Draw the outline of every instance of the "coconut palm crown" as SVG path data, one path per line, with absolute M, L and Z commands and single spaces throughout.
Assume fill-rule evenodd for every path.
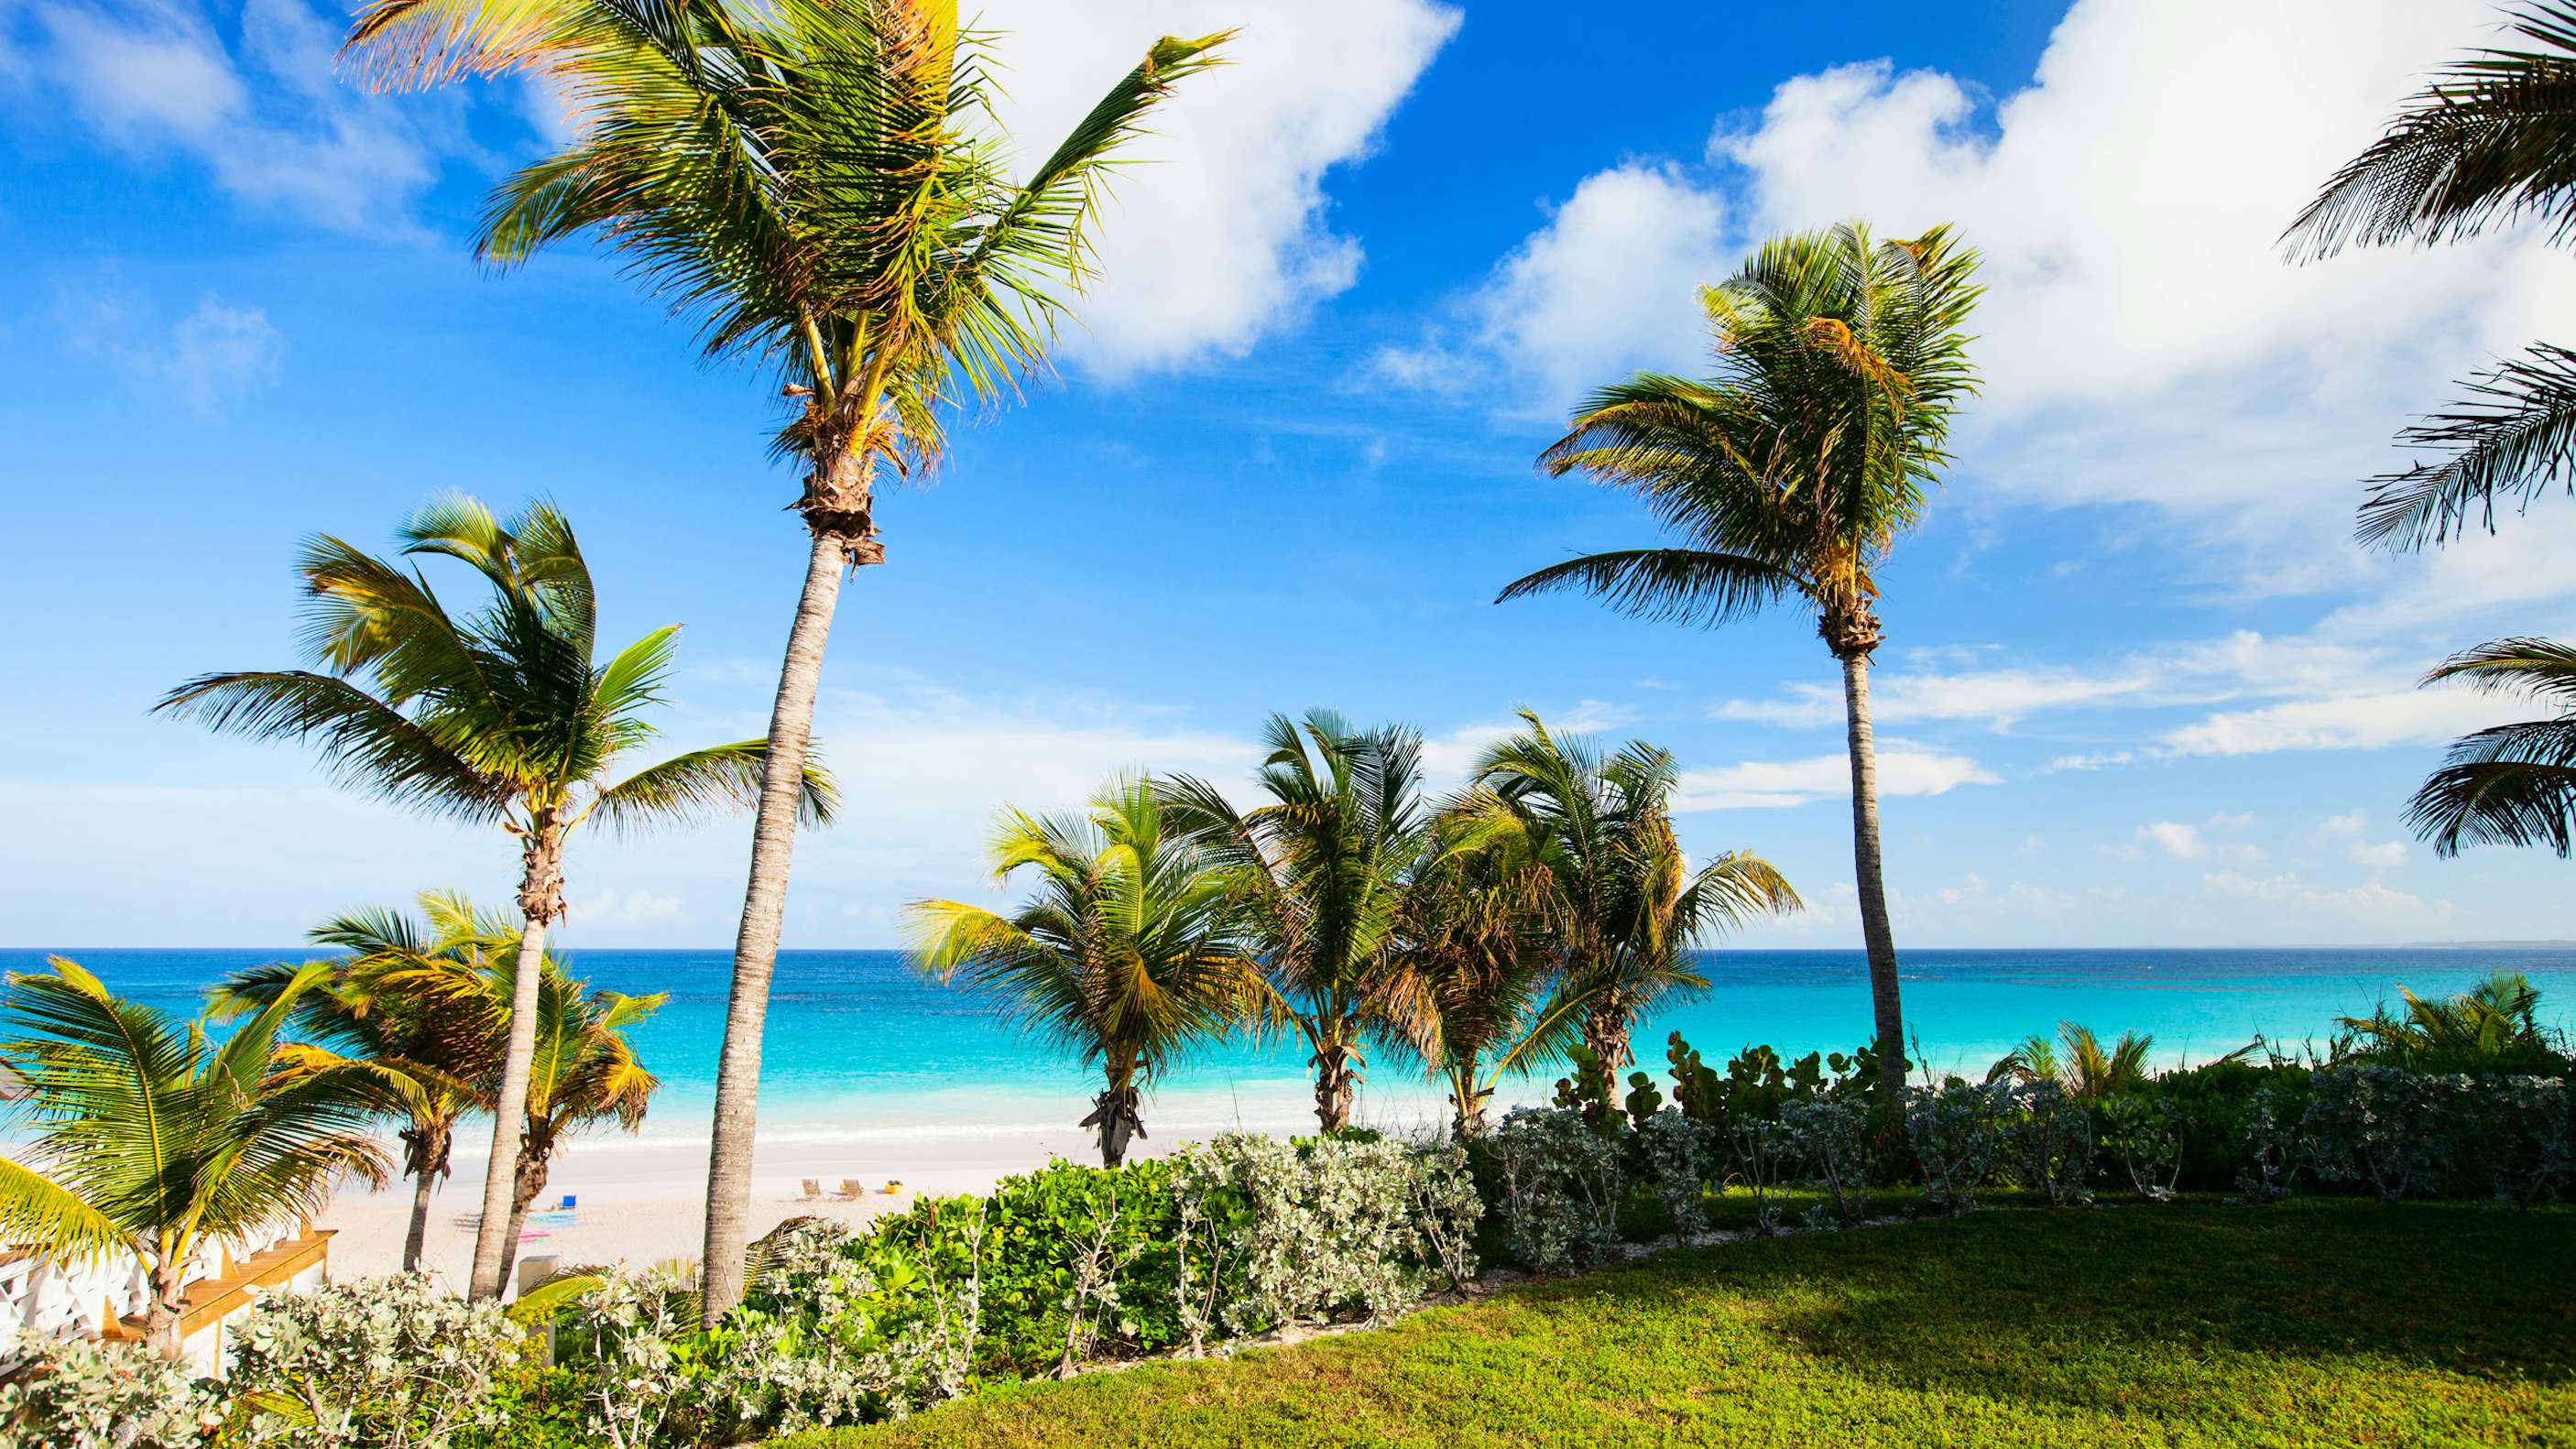
M 1265 966 L 1294 1026 L 1309 1047 L 1319 1127 L 1327 1134 L 1348 1125 L 1372 1040 L 1399 1045 L 1425 1039 L 1430 1009 L 1421 982 L 1402 969 L 1400 927 L 1408 883 L 1430 844 L 1430 814 L 1423 799 L 1420 737 L 1399 725 L 1362 731 L 1331 710 L 1315 709 L 1298 722 L 1275 714 L 1263 729 L 1268 751 L 1256 778 L 1264 803 L 1241 811 L 1214 785 L 1193 777 L 1175 777 L 1163 786 L 1169 817 L 1218 859 L 1257 923 Z
M 565 914 L 564 861 L 568 838 L 593 819 L 624 831 L 694 819 L 756 798 L 768 743 L 757 739 L 701 749 L 615 776 L 657 733 L 646 717 L 658 704 L 674 658 L 678 625 L 661 627 L 594 665 L 596 601 L 590 574 L 568 521 L 542 502 L 504 523 L 473 498 L 457 494 L 429 503 L 401 530 L 404 556 L 443 556 L 467 564 L 489 588 L 489 605 L 468 615 L 451 612 L 423 575 L 325 534 L 307 541 L 298 568 L 307 595 L 305 643 L 319 668 L 206 674 L 174 688 L 155 706 L 255 740 L 297 739 L 314 748 L 342 782 L 409 809 L 500 829 L 520 842 L 520 992 L 494 1106 L 496 1125 L 471 1290 L 484 1298 L 501 1293 L 502 1238 L 527 1086 L 540 953 L 547 928 Z M 798 805 L 809 820 L 827 820 L 838 798 L 820 764 L 801 771 Z
M 1231 882 L 1199 848 L 1172 830 L 1150 783 L 1123 779 L 1102 790 L 1083 816 L 1005 815 L 990 847 L 997 880 L 1032 875 L 1035 892 L 1010 915 L 950 900 L 921 900 L 911 910 L 920 970 L 943 983 L 960 982 L 989 996 L 1004 1017 L 1099 1067 L 1105 1084 L 1083 1126 L 1095 1128 L 1104 1166 L 1120 1166 L 1132 1138 L 1145 1136 L 1140 1109 L 1142 1091 L 1186 1053 L 1263 1014 L 1268 1000 Z
M 61 957 L 46 972 L 10 973 L 0 1002 L 0 1060 L 23 1087 L 9 1111 L 12 1133 L 25 1144 L 13 1160 L 0 1157 L 0 1241 L 67 1258 L 102 1252 L 133 1255 L 148 1282 L 147 1336 L 158 1353 L 176 1357 L 187 1270 L 211 1241 L 242 1239 L 322 1209 L 335 1186 L 352 1176 L 381 1186 L 390 1163 L 367 1129 L 388 1102 L 381 1073 L 346 1071 L 292 1074 L 276 1071 L 275 1048 L 305 994 L 324 989 L 332 968 L 319 963 L 295 970 L 269 1004 L 243 1019 L 218 1045 L 202 1023 L 177 1023 L 152 1007 L 114 996 L 94 974 Z
M 1636 740 L 1606 758 L 1590 740 L 1555 733 L 1525 709 L 1525 729 L 1489 747 L 1474 767 L 1475 788 L 1458 809 L 1470 818 L 1477 847 L 1532 861 L 1547 873 L 1560 942 L 1557 984 L 1503 1064 L 1516 1069 L 1558 1055 L 1577 1039 L 1615 1079 L 1633 1061 L 1632 1027 L 1668 996 L 1704 991 L 1708 982 L 1688 962 L 1689 949 L 1761 915 L 1799 910 L 1801 902 L 1785 878 L 1765 860 L 1745 852 L 1727 851 L 1692 871 L 1674 833 L 1671 811 L 1679 776 L 1669 753 Z
M 1666 545 L 1593 553 L 1539 569 L 1506 586 L 1501 600 L 1566 589 L 1592 593 L 1629 615 L 1717 627 L 1790 602 L 1810 613 L 1844 674 L 1853 792 L 1856 881 L 1869 960 L 1877 1040 L 1890 1101 L 1902 1090 L 1906 1068 L 1895 952 L 1880 859 L 1868 665 L 1881 636 L 1877 571 L 1896 539 L 1919 522 L 1945 466 L 1951 418 L 1976 389 L 1963 326 L 1982 290 L 1973 282 L 1978 257 L 1943 226 L 1908 241 L 1877 243 L 1857 224 L 1766 242 L 1732 279 L 1701 293 L 1715 343 L 1716 373 L 1705 381 L 1645 373 L 1594 393 L 1539 462 L 1552 475 L 1578 473 L 1637 495 L 1672 538 Z
M 560 95 L 579 130 L 567 148 L 508 177 L 493 192 L 475 247 L 483 261 L 506 268 L 576 237 L 606 244 L 649 296 L 699 323 L 704 353 L 776 368 L 791 410 L 774 444 L 804 475 L 794 504 L 810 536 L 804 583 L 779 678 L 717 1085 L 704 1258 L 704 1321 L 711 1327 L 741 1296 L 761 1040 L 793 849 L 798 787 L 823 655 L 845 572 L 886 558 L 873 507 L 880 480 L 925 473 L 942 457 L 949 405 L 1003 397 L 1044 360 L 1073 296 L 1093 277 L 1092 232 L 1111 167 L 1173 85 L 1212 64 L 1226 34 L 1159 39 L 1033 167 L 1018 168 L 993 113 L 999 89 L 985 37 L 959 30 L 956 0 L 373 0 L 359 11 L 344 51 L 379 86 L 402 89 L 470 75 L 531 74 Z

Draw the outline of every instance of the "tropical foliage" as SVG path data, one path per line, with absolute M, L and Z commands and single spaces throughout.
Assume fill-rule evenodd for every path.
M 2368 1017 L 2341 1016 L 2338 1024 L 2353 1035 L 2347 1049 L 2352 1056 L 2422 1071 L 2445 1072 L 2513 1071 L 2557 1074 L 2567 1060 L 2556 1052 L 2538 1020 L 2540 993 L 2523 973 L 2499 971 L 2460 994 L 2446 998 L 2422 998 L 2400 986 L 2404 1010 L 2392 1012 L 2384 1002 Z
M 2441 70 L 2375 142 L 2343 167 L 2293 224 L 2287 236 L 2305 255 L 2326 256 L 2348 245 L 2453 243 L 2528 217 L 2543 220 L 2557 243 L 2576 235 L 2576 130 L 2568 104 L 2576 95 L 2576 9 L 2534 3 L 2512 12 L 2508 28 L 2523 47 L 2480 51 Z M 2373 480 L 2358 521 L 2362 542 L 2403 551 L 2444 544 L 2475 529 L 2494 532 L 2498 498 L 2528 504 L 2555 488 L 2576 493 L 2576 351 L 2543 342 L 2467 383 L 2469 400 L 2406 428 L 2399 444 L 2441 455 Z M 2410 802 L 2408 820 L 2444 856 L 2470 845 L 2546 846 L 2564 858 L 2576 850 L 2576 650 L 2544 639 L 2515 636 L 2463 650 L 2427 675 L 2425 684 L 2453 680 L 2559 707 L 2555 718 L 2497 726 L 2462 738 Z
M 116 997 L 90 971 L 59 957 L 47 972 L 10 974 L 0 1006 L 0 1060 L 23 1087 L 9 1111 L 22 1150 L 0 1162 L 0 1238 L 72 1260 L 98 1253 L 131 1255 L 148 1284 L 147 1337 L 162 1354 L 174 1356 L 189 1266 L 218 1241 L 238 1241 L 322 1209 L 336 1186 L 352 1177 L 381 1185 L 390 1164 L 366 1128 L 387 1102 L 379 1072 L 279 1072 L 278 1041 L 304 994 L 325 988 L 329 967 L 307 966 L 217 1045 L 203 1023 L 176 1023 L 149 1006 Z
M 1104 1165 L 1122 1163 L 1131 1138 L 1145 1135 L 1139 1107 L 1143 1090 L 1187 1052 L 1263 1015 L 1270 1003 L 1230 881 L 1201 848 L 1172 829 L 1151 784 L 1128 778 L 1102 789 L 1083 817 L 1006 814 L 990 848 L 996 876 L 1005 881 L 1026 870 L 1036 880 L 1037 894 L 1009 916 L 951 900 L 919 901 L 913 911 L 921 969 L 943 982 L 958 980 L 991 996 L 1004 1015 L 1100 1069 L 1105 1084 L 1083 1126 L 1095 1128 Z
M 1881 864 L 1868 667 L 1882 636 L 1877 574 L 1895 540 L 1921 520 L 1944 467 L 1950 420 L 1975 387 L 1963 326 L 1978 297 L 1975 254 L 1942 227 L 1909 241 L 1879 243 L 1855 225 L 1770 240 L 1729 281 L 1702 291 L 1719 370 L 1706 381 L 1646 373 L 1595 392 L 1539 461 L 1552 474 L 1578 473 L 1636 495 L 1672 539 L 1668 544 L 1585 555 L 1535 571 L 1506 586 L 1502 600 L 1568 589 L 1591 593 L 1630 616 L 1716 626 L 1792 601 L 1810 614 L 1843 670 L 1853 791 L 1855 865 L 1880 1059 L 1891 1097 L 1906 1077 L 1901 1001 Z
M 1798 909 L 1798 896 L 1775 868 L 1751 854 L 1725 851 L 1693 871 L 1673 829 L 1672 811 L 1679 773 L 1669 753 L 1634 740 L 1606 759 L 1589 740 L 1552 733 L 1535 714 L 1523 711 L 1525 729 L 1489 747 L 1475 766 L 1475 787 L 1456 809 L 1465 820 L 1471 849 L 1498 851 L 1503 862 L 1528 861 L 1545 874 L 1546 920 L 1560 959 L 1553 992 L 1507 1057 L 1508 1066 L 1550 1059 L 1576 1040 L 1613 1079 L 1629 1066 L 1633 1025 L 1671 995 L 1704 990 L 1708 982 L 1691 965 L 1689 952 L 1720 932 L 1755 917 Z
M 1206 780 L 1180 776 L 1162 785 L 1166 816 L 1208 853 L 1251 914 L 1272 985 L 1310 1051 L 1318 1123 L 1327 1134 L 1347 1126 L 1371 1041 L 1397 1044 L 1430 1040 L 1432 1008 L 1421 980 L 1400 969 L 1399 934 L 1408 885 L 1431 845 L 1418 735 L 1397 725 L 1361 731 L 1333 711 L 1317 709 L 1298 721 L 1274 714 L 1263 732 L 1268 750 L 1255 781 L 1264 803 L 1243 811 Z
M 431 85 L 460 75 L 531 74 L 559 94 L 580 125 L 569 145 L 499 183 L 475 243 L 483 261 L 509 267 L 576 236 L 603 240 L 648 295 L 699 322 L 704 353 L 774 365 L 795 408 L 773 443 L 806 473 L 796 507 L 811 537 L 805 579 L 773 707 L 715 1116 L 706 1239 L 709 1320 L 740 1296 L 760 1037 L 784 902 L 820 663 L 845 571 L 885 559 L 873 511 L 879 480 L 927 472 L 944 454 L 947 408 L 1005 394 L 1045 359 L 1055 327 L 1092 273 L 1090 238 L 1111 165 L 1176 82 L 1212 63 L 1225 34 L 1159 40 L 1032 169 L 1016 165 L 993 119 L 1000 83 L 982 37 L 959 30 L 956 0 L 675 0 L 374 0 L 360 12 L 346 50 L 381 85 Z
M 2010 1079 L 2026 1083 L 2053 1081 L 2078 1100 L 2097 1101 L 2143 1086 L 2149 1079 L 2148 1056 L 2154 1038 L 2149 1034 L 2125 1032 L 2107 1048 L 2090 1027 L 2071 1021 L 2061 1023 L 2056 1041 L 2034 1032 L 1988 1071 L 1988 1082 Z
M 564 914 L 564 859 L 568 838 L 591 819 L 623 831 L 690 819 L 755 798 L 768 745 L 759 739 L 695 750 L 611 779 L 657 733 L 645 717 L 658 705 L 674 659 L 678 625 L 659 628 L 595 665 L 596 592 L 569 521 L 542 502 L 503 522 L 472 497 L 452 495 L 426 505 L 400 531 L 405 557 L 442 556 L 468 564 L 491 591 L 487 606 L 464 616 L 450 611 L 422 575 L 324 533 L 307 541 L 297 571 L 305 586 L 306 642 L 319 668 L 201 675 L 170 691 L 157 706 L 257 740 L 293 739 L 312 745 L 343 780 L 398 805 L 504 831 L 521 843 L 520 935 L 506 1054 L 493 1100 L 496 1122 L 472 1279 L 477 1296 L 499 1295 L 507 1246 L 503 1240 L 535 1047 L 538 969 L 546 929 Z M 837 797 L 819 763 L 804 770 L 798 801 L 808 819 L 827 820 Z
M 282 1069 L 299 1074 L 377 1068 L 376 1077 L 399 1108 L 404 1174 L 414 1180 L 414 1197 L 402 1262 L 406 1272 L 418 1269 L 424 1253 L 431 1200 L 437 1183 L 447 1175 L 457 1122 L 469 1111 L 488 1110 L 506 1042 L 481 1009 L 492 963 L 514 955 L 521 931 L 508 920 L 478 912 L 463 896 L 448 892 L 423 892 L 418 917 L 376 909 L 339 916 L 308 933 L 311 942 L 347 953 L 330 960 L 327 980 L 297 996 L 291 1023 L 296 1038 L 278 1047 Z M 297 963 L 271 962 L 244 969 L 216 985 L 209 1015 L 224 1020 L 263 1008 L 277 1001 L 306 971 Z

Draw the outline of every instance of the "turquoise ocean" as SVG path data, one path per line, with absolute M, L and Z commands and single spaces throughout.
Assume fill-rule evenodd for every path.
M 2263 1037 L 2324 1045 L 2338 1014 L 2362 1014 L 2408 987 L 2420 995 L 2454 994 L 2497 968 L 2526 972 L 2543 991 L 2544 1017 L 2561 1032 L 2576 1024 L 2576 945 L 2362 949 L 2124 950 L 1912 950 L 1901 957 L 1906 1014 L 1935 1069 L 1980 1072 L 2019 1037 L 2074 1019 L 2105 1033 L 2152 1032 L 2160 1063 L 2202 1061 Z M 782 952 L 767 1025 L 761 1107 L 763 1138 L 814 1141 L 1010 1132 L 1066 1124 L 1086 1112 L 1093 1081 L 1072 1056 L 1022 1036 L 971 995 L 925 982 L 898 951 Z M 1787 1054 L 1850 1049 L 1868 1036 L 1869 1010 L 1864 959 L 1858 951 L 1725 950 L 1701 955 L 1708 991 L 1660 1013 L 1637 1034 L 1639 1064 L 1660 1075 L 1666 1034 L 1677 1029 L 1713 1063 L 1750 1043 L 1770 1043 Z M 724 949 L 571 951 L 570 969 L 599 988 L 668 995 L 668 1004 L 636 1033 L 639 1054 L 665 1086 L 639 1142 L 670 1144 L 706 1137 L 731 961 Z M 1293 1128 L 1305 1112 L 1303 1053 L 1292 1044 L 1235 1042 L 1208 1049 L 1162 1083 L 1146 1114 L 1158 1142 L 1245 1125 Z M 123 949 L 66 950 L 120 993 L 184 1015 L 196 1010 L 209 983 L 244 965 L 307 954 L 293 949 Z M 1381 1056 L 1362 1091 L 1361 1119 L 1393 1123 L 1441 1115 L 1441 1098 L 1405 1062 Z M 47 952 L 0 949 L 0 970 L 35 969 Z M 1544 1098 L 1546 1081 L 1506 1086 L 1505 1098 Z

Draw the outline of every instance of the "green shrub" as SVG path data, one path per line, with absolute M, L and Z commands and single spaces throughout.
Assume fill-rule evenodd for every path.
M 135 1343 L 68 1340 L 47 1344 L 13 1381 L 0 1385 L 0 1443 L 42 1445 L 49 1449 L 198 1449 L 224 1417 L 223 1399 L 213 1380 L 192 1380 L 184 1368 Z
M 443 1290 L 427 1274 L 407 1273 L 282 1294 L 263 1301 L 225 1334 L 232 1350 L 227 1392 L 250 1407 L 235 1441 L 245 1445 L 290 1444 L 328 1449 L 363 1449 L 396 1444 L 422 1449 L 445 1449 L 459 1429 L 489 1420 L 494 1374 L 519 1358 L 525 1334 L 492 1302 L 469 1302 Z

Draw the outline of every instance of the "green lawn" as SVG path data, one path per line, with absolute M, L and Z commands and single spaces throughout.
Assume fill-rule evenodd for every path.
M 1244 1353 L 1230 1361 L 1158 1365 L 1055 1384 L 993 1389 L 897 1425 L 805 1437 L 807 1449 L 947 1445 L 1793 1445 L 1813 1449 L 1858 1445 L 2576 1445 L 2576 1215 L 2458 1205 L 2307 1201 L 2270 1208 L 2183 1206 L 2066 1212 L 2017 1211 L 1672 1254 L 1611 1273 L 1514 1289 L 1472 1306 L 1426 1312 L 1385 1331 Z

